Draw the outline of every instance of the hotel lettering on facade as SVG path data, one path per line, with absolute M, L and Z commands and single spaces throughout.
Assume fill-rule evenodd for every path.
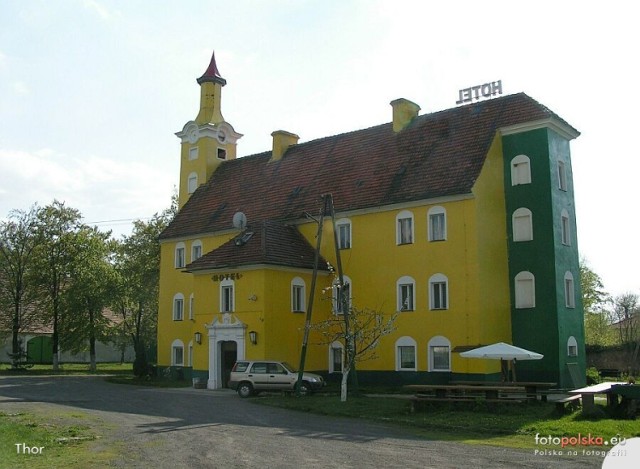
M 200 112 L 181 130 L 179 213 L 161 236 L 161 267 L 158 330 L 158 365 L 182 367 L 213 389 L 225 386 L 231 366 L 238 359 L 280 359 L 298 365 L 314 261 L 317 225 L 307 214 L 318 215 L 322 194 L 333 194 L 342 263 L 352 307 L 379 309 L 389 315 L 399 310 L 395 332 L 379 340 L 376 359 L 359 364 L 359 380 L 389 383 L 444 382 L 453 379 L 499 379 L 500 366 L 497 361 L 461 358 L 460 351 L 501 341 L 544 354 L 543 360 L 518 363 L 518 379 L 530 381 L 552 381 L 565 388 L 583 385 L 585 365 L 584 338 L 572 174 L 569 142 L 580 133 L 550 110 L 522 92 L 422 115 L 418 105 L 403 98 L 391 102 L 390 123 L 302 143 L 296 134 L 280 130 L 273 132 L 272 150 L 236 159 L 236 145 L 241 136 L 221 115 L 221 93 L 225 83 L 213 57 L 208 69 L 197 81 L 201 89 Z M 338 313 L 331 298 L 333 277 L 325 263 L 335 264 L 332 223 L 325 223 L 321 248 L 322 264 L 314 302 L 314 322 Z M 330 375 L 340 373 L 344 343 L 321 344 L 311 336 L 305 369 Z

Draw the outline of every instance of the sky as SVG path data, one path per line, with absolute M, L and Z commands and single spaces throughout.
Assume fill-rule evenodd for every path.
M 548 107 L 582 133 L 571 145 L 579 249 L 589 266 L 602 278 L 606 290 L 613 295 L 640 291 L 637 200 L 640 156 L 634 148 L 640 102 L 637 50 L 640 39 L 633 2 L 525 1 L 490 1 L 317 0 L 221 1 L 0 0 L 0 219 L 11 211 L 60 200 L 83 213 L 84 221 L 121 236 L 130 232 L 132 219 L 145 219 L 168 207 L 178 182 L 180 142 L 174 134 L 197 115 L 200 89 L 195 80 L 204 73 L 214 49 L 220 74 L 228 81 L 222 92 L 222 116 L 243 136 L 238 143 L 238 157 L 271 150 L 271 132 L 281 129 L 298 134 L 301 142 L 390 122 L 390 101 L 402 97 L 420 104 L 422 114 L 455 107 L 459 89 L 502 79 L 503 94 L 524 92 Z

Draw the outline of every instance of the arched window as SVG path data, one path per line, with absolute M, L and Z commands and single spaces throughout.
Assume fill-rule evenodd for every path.
M 564 276 L 564 284 L 565 300 L 565 304 L 567 308 L 575 308 L 575 296 L 574 279 L 572 273 L 569 271 L 567 271 Z
M 202 243 L 200 240 L 196 240 L 192 242 L 191 249 L 191 262 L 193 262 L 202 256 Z
M 442 241 L 447 239 L 446 210 L 440 206 L 429 208 L 428 215 L 428 237 L 429 241 Z
M 568 211 L 564 208 L 561 213 L 561 238 L 562 244 L 569 246 L 571 245 L 571 229 L 569 215 Z
M 428 371 L 435 371 L 439 372 L 446 371 L 451 371 L 451 362 L 450 358 L 451 348 L 450 341 L 446 338 L 442 336 L 435 336 L 428 342 L 428 359 L 429 367 Z
M 335 314 L 343 314 L 346 306 L 347 312 L 351 307 L 352 301 L 352 290 L 351 279 L 347 276 L 343 276 L 344 283 L 342 287 L 339 285 L 339 281 L 340 280 L 336 279 L 333 284 L 333 308 Z
M 397 311 L 415 311 L 415 281 L 412 277 L 404 276 L 397 281 Z
M 175 268 L 181 268 L 185 267 L 185 245 L 183 242 L 179 242 L 176 244 L 175 251 L 174 262 Z
M 234 280 L 226 279 L 220 282 L 220 313 L 232 312 L 234 311 L 235 299 L 234 284 Z
M 177 339 L 172 342 L 171 349 L 171 366 L 184 366 L 184 345 L 182 341 Z
M 339 249 L 350 249 L 352 245 L 352 238 L 351 221 L 348 219 L 344 218 L 336 221 L 336 226 L 338 241 L 338 245 Z
M 570 357 L 577 357 L 578 355 L 578 349 L 577 340 L 572 336 L 571 335 L 568 339 L 567 344 L 567 355 Z
M 526 271 L 521 271 L 515 277 L 515 307 L 518 309 L 531 308 L 535 307 L 535 279 L 533 273 Z
M 306 292 L 305 283 L 303 279 L 299 277 L 295 277 L 291 282 L 291 304 L 292 312 L 303 312 L 306 310 L 305 305 L 305 298 Z
M 198 178 L 197 173 L 193 172 L 189 174 L 188 179 L 188 193 L 191 194 L 197 189 L 198 185 Z
M 414 220 L 413 213 L 407 210 L 403 210 L 397 215 L 396 220 L 396 237 L 398 245 L 405 244 L 412 244 L 414 239 Z
M 448 295 L 449 291 L 448 284 L 448 279 L 445 275 L 438 273 L 431 276 L 429 280 L 429 306 L 431 310 L 445 310 L 449 308 L 449 302 Z
M 512 186 L 520 185 L 525 184 L 530 184 L 532 179 L 531 178 L 530 160 L 528 156 L 524 155 L 518 155 L 511 160 L 511 174 Z
M 329 373 L 342 373 L 343 369 L 344 357 L 344 347 L 339 341 L 335 341 L 330 345 L 329 352 Z
M 395 344 L 396 354 L 396 371 L 417 371 L 416 354 L 416 342 L 412 337 L 404 336 L 397 340 Z
M 532 212 L 526 208 L 518 208 L 513 213 L 512 218 L 513 238 L 514 242 L 529 241 L 533 240 Z
M 182 321 L 184 318 L 184 296 L 181 292 L 174 295 L 173 302 L 173 321 Z

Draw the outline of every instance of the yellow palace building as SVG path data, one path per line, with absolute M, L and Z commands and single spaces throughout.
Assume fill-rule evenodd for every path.
M 335 205 L 335 223 L 349 301 L 353 307 L 381 310 L 388 315 L 398 312 L 395 331 L 379 340 L 377 358 L 357 365 L 360 382 L 409 383 L 435 383 L 458 379 L 499 380 L 500 365 L 495 361 L 462 358 L 459 352 L 501 341 L 543 354 L 544 359 L 518 363 L 518 379 L 556 382 L 561 387 L 579 386 L 584 383 L 585 355 L 573 187 L 569 142 L 580 133 L 549 109 L 523 93 L 480 100 L 421 116 L 419 105 L 403 98 L 391 101 L 390 123 L 301 143 L 296 133 L 274 130 L 271 150 L 237 159 L 236 145 L 241 136 L 221 115 L 221 93 L 225 84 L 213 56 L 208 69 L 197 81 L 201 90 L 199 114 L 176 134 L 181 141 L 179 213 L 161 236 L 161 266 L 158 329 L 158 366 L 181 367 L 185 375 L 205 380 L 209 389 L 225 387 L 232 364 L 239 359 L 271 359 L 299 363 L 314 262 L 318 214 L 324 194 L 331 194 Z M 333 223 L 325 223 L 320 252 L 322 259 L 313 308 L 314 323 L 340 313 L 331 298 L 334 279 L 325 263 L 335 264 Z M 329 377 L 340 375 L 344 349 L 343 343 L 323 344 L 311 338 L 305 368 Z

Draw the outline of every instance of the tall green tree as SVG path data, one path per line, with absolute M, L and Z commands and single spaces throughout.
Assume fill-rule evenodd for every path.
M 70 266 L 70 282 L 64 296 L 64 310 L 68 312 L 65 319 L 61 325 L 61 338 L 60 342 L 63 349 L 75 352 L 85 350 L 88 345 L 90 357 L 90 371 L 96 371 L 96 344 L 97 340 L 106 341 L 111 323 L 104 314 L 105 308 L 112 303 L 116 284 L 115 269 L 111 261 L 114 246 L 114 242 L 110 240 L 110 232 L 101 232 L 95 227 L 82 226 L 74 236 L 76 256 Z
M 35 204 L 27 211 L 17 210 L 10 212 L 7 220 L 0 222 L 0 311 L 2 315 L 0 319 L 0 329 L 10 329 L 12 337 L 12 349 L 11 356 L 13 368 L 17 368 L 22 358 L 23 353 L 18 334 L 35 319 L 37 311 L 33 306 L 33 301 L 36 295 L 37 288 L 34 282 L 30 282 L 29 276 L 32 272 L 33 252 L 38 243 L 38 238 L 35 230 L 39 209 Z
M 131 339 L 135 351 L 134 374 L 140 376 L 146 373 L 148 368 L 147 348 L 156 342 L 160 267 L 160 248 L 158 240 L 159 235 L 169 224 L 176 212 L 175 198 L 170 208 L 154 216 L 147 222 L 135 220 L 132 234 L 123 238 L 118 247 L 115 260 L 117 280 L 117 298 L 112 307 L 122 318 L 121 328 Z
M 60 336 L 61 322 L 65 320 L 64 316 L 63 300 L 71 281 L 73 270 L 73 264 L 79 255 L 79 249 L 77 245 L 77 234 L 82 225 L 80 212 L 75 209 L 68 207 L 62 202 L 56 200 L 51 204 L 42 208 L 38 213 L 36 228 L 39 243 L 34 252 L 34 275 L 38 284 L 41 285 L 44 294 L 40 303 L 53 329 L 52 338 L 53 370 L 59 370 L 58 355 L 60 348 Z
M 584 310 L 585 336 L 585 343 L 591 345 L 608 345 L 612 344 L 614 340 L 611 328 L 610 312 L 609 308 L 611 304 L 611 297 L 605 290 L 601 277 L 591 269 L 584 257 L 580 262 L 580 278 L 582 290 Z

